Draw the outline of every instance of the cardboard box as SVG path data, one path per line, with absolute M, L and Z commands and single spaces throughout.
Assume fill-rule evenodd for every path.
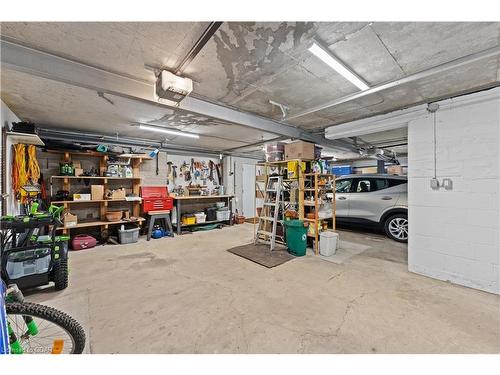
M 126 193 L 124 188 L 118 188 L 120 189 L 110 190 L 108 189 L 106 192 L 105 199 L 125 199 L 126 197 Z
M 77 216 L 70 213 L 71 212 L 66 212 L 63 217 L 64 228 L 65 227 L 74 227 L 77 225 L 78 221 Z
M 81 163 L 79 160 L 73 160 L 72 163 L 73 163 L 73 167 L 76 168 L 80 168 L 80 169 L 82 168 Z
M 74 168 L 74 175 L 78 177 L 79 176 L 83 175 L 83 171 L 84 172 L 82 168 Z
M 285 145 L 285 160 L 296 159 L 309 159 L 311 160 L 315 158 L 315 147 L 314 143 L 311 143 L 302 141 L 298 141 Z
M 391 175 L 403 175 L 403 170 L 402 166 L 398 165 L 387 166 L 387 173 Z
M 91 194 L 82 194 L 77 193 L 73 194 L 73 200 L 76 201 L 82 201 L 91 200 Z
M 104 185 L 91 185 L 91 199 L 94 200 L 100 200 L 104 199 Z

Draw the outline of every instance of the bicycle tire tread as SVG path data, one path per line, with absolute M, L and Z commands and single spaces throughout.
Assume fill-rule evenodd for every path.
M 17 302 L 6 303 L 6 309 L 7 315 L 12 314 L 16 314 L 32 316 L 50 321 L 64 328 L 73 338 L 75 342 L 72 354 L 81 354 L 85 347 L 86 336 L 83 328 L 76 320 L 67 314 L 51 307 L 29 302 L 25 302 L 21 303 Z

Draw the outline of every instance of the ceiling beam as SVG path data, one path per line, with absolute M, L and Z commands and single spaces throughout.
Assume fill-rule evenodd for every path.
M 285 119 L 290 120 L 320 111 L 379 92 L 385 90 L 422 79 L 434 75 L 456 68 L 490 57 L 500 54 L 500 46 L 496 46 L 488 49 L 453 60 L 402 78 L 374 86 L 366 90 L 358 92 L 342 97 L 312 108 L 287 116 Z
M 36 76 L 95 91 L 139 101 L 151 105 L 177 109 L 225 121 L 250 128 L 295 139 L 299 139 L 342 150 L 353 151 L 345 143 L 327 139 L 322 136 L 313 134 L 296 127 L 264 117 L 249 113 L 230 107 L 214 103 L 191 96 L 186 97 L 183 101 L 176 105 L 171 102 L 155 98 L 153 83 L 129 77 L 80 62 L 20 44 L 8 38 L 3 37 L 0 41 L 1 52 L 0 56 L 3 69 L 9 69 L 26 73 Z
M 287 139 L 287 137 L 277 137 L 267 140 L 263 140 L 245 145 L 241 146 L 233 147 L 234 148 L 225 149 L 224 151 L 228 152 L 249 148 L 253 148 L 262 145 L 266 143 L 274 142 L 278 142 Z

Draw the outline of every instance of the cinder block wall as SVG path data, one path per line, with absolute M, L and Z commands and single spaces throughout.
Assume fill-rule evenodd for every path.
M 408 254 L 409 270 L 421 274 L 494 293 L 500 294 L 500 270 L 499 266 L 500 246 L 500 90 L 496 89 L 440 102 L 441 108 L 436 112 L 437 130 L 437 176 L 440 181 L 444 178 L 451 178 L 453 182 L 453 191 L 430 189 L 430 180 L 433 175 L 433 119 L 432 115 L 409 122 L 409 153 L 408 157 L 409 175 L 409 220 L 410 230 Z

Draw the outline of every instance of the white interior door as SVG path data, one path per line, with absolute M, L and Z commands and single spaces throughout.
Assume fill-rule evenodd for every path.
M 248 218 L 252 218 L 256 216 L 255 209 L 255 166 L 250 164 L 243 164 L 242 175 L 242 193 L 241 200 L 242 214 Z

